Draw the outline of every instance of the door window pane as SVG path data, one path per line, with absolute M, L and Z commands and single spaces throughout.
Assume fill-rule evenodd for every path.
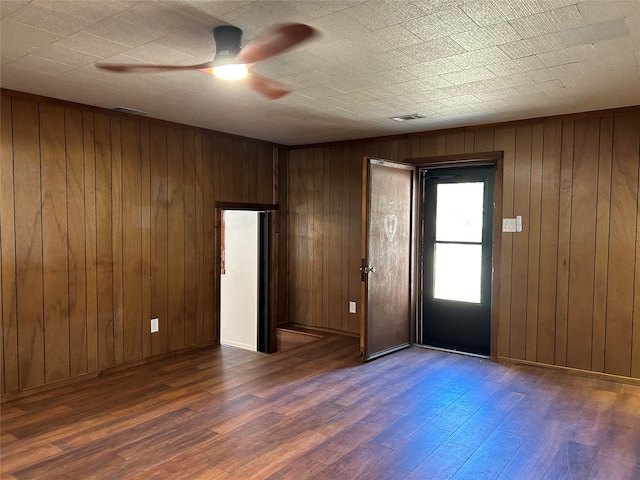
M 452 244 L 435 244 L 434 279 L 434 298 L 440 299 L 474 303 L 481 303 L 481 297 L 482 245 Z
M 436 216 L 436 241 L 482 242 L 484 182 L 473 182 L 471 183 L 442 183 L 437 185 Z

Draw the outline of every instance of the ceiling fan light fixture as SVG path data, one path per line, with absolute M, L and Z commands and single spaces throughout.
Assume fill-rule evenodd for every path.
M 223 25 L 214 28 L 213 33 L 217 50 L 213 60 L 213 65 L 212 74 L 218 78 L 226 80 L 238 80 L 246 77 L 248 72 L 248 65 L 234 62 L 241 49 L 242 30 L 234 26 Z
M 245 64 L 235 64 L 231 63 L 229 64 L 221 65 L 213 67 L 213 74 L 218 78 L 226 80 L 236 80 L 241 79 L 246 77 L 248 73 L 248 66 Z

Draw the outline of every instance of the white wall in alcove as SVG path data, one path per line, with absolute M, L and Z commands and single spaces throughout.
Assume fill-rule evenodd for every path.
M 227 210 L 224 212 L 225 220 L 225 273 L 220 275 L 221 301 L 221 344 L 257 351 L 258 279 L 258 212 L 252 211 L 243 211 Z

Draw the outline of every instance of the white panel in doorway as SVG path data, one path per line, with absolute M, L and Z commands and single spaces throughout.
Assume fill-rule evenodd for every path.
M 220 276 L 221 300 L 221 328 L 220 339 L 222 344 L 257 351 L 258 287 L 258 212 L 225 210 L 225 274 Z

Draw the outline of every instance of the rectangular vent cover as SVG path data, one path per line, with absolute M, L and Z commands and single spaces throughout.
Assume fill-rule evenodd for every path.
M 403 121 L 407 121 L 426 118 L 418 114 L 410 114 L 408 115 L 407 115 L 391 117 L 391 119 L 397 121 L 401 122 Z
M 125 113 L 135 115 L 147 115 L 147 113 L 142 111 L 137 110 L 125 107 L 116 107 L 111 110 L 113 110 L 118 112 Z

